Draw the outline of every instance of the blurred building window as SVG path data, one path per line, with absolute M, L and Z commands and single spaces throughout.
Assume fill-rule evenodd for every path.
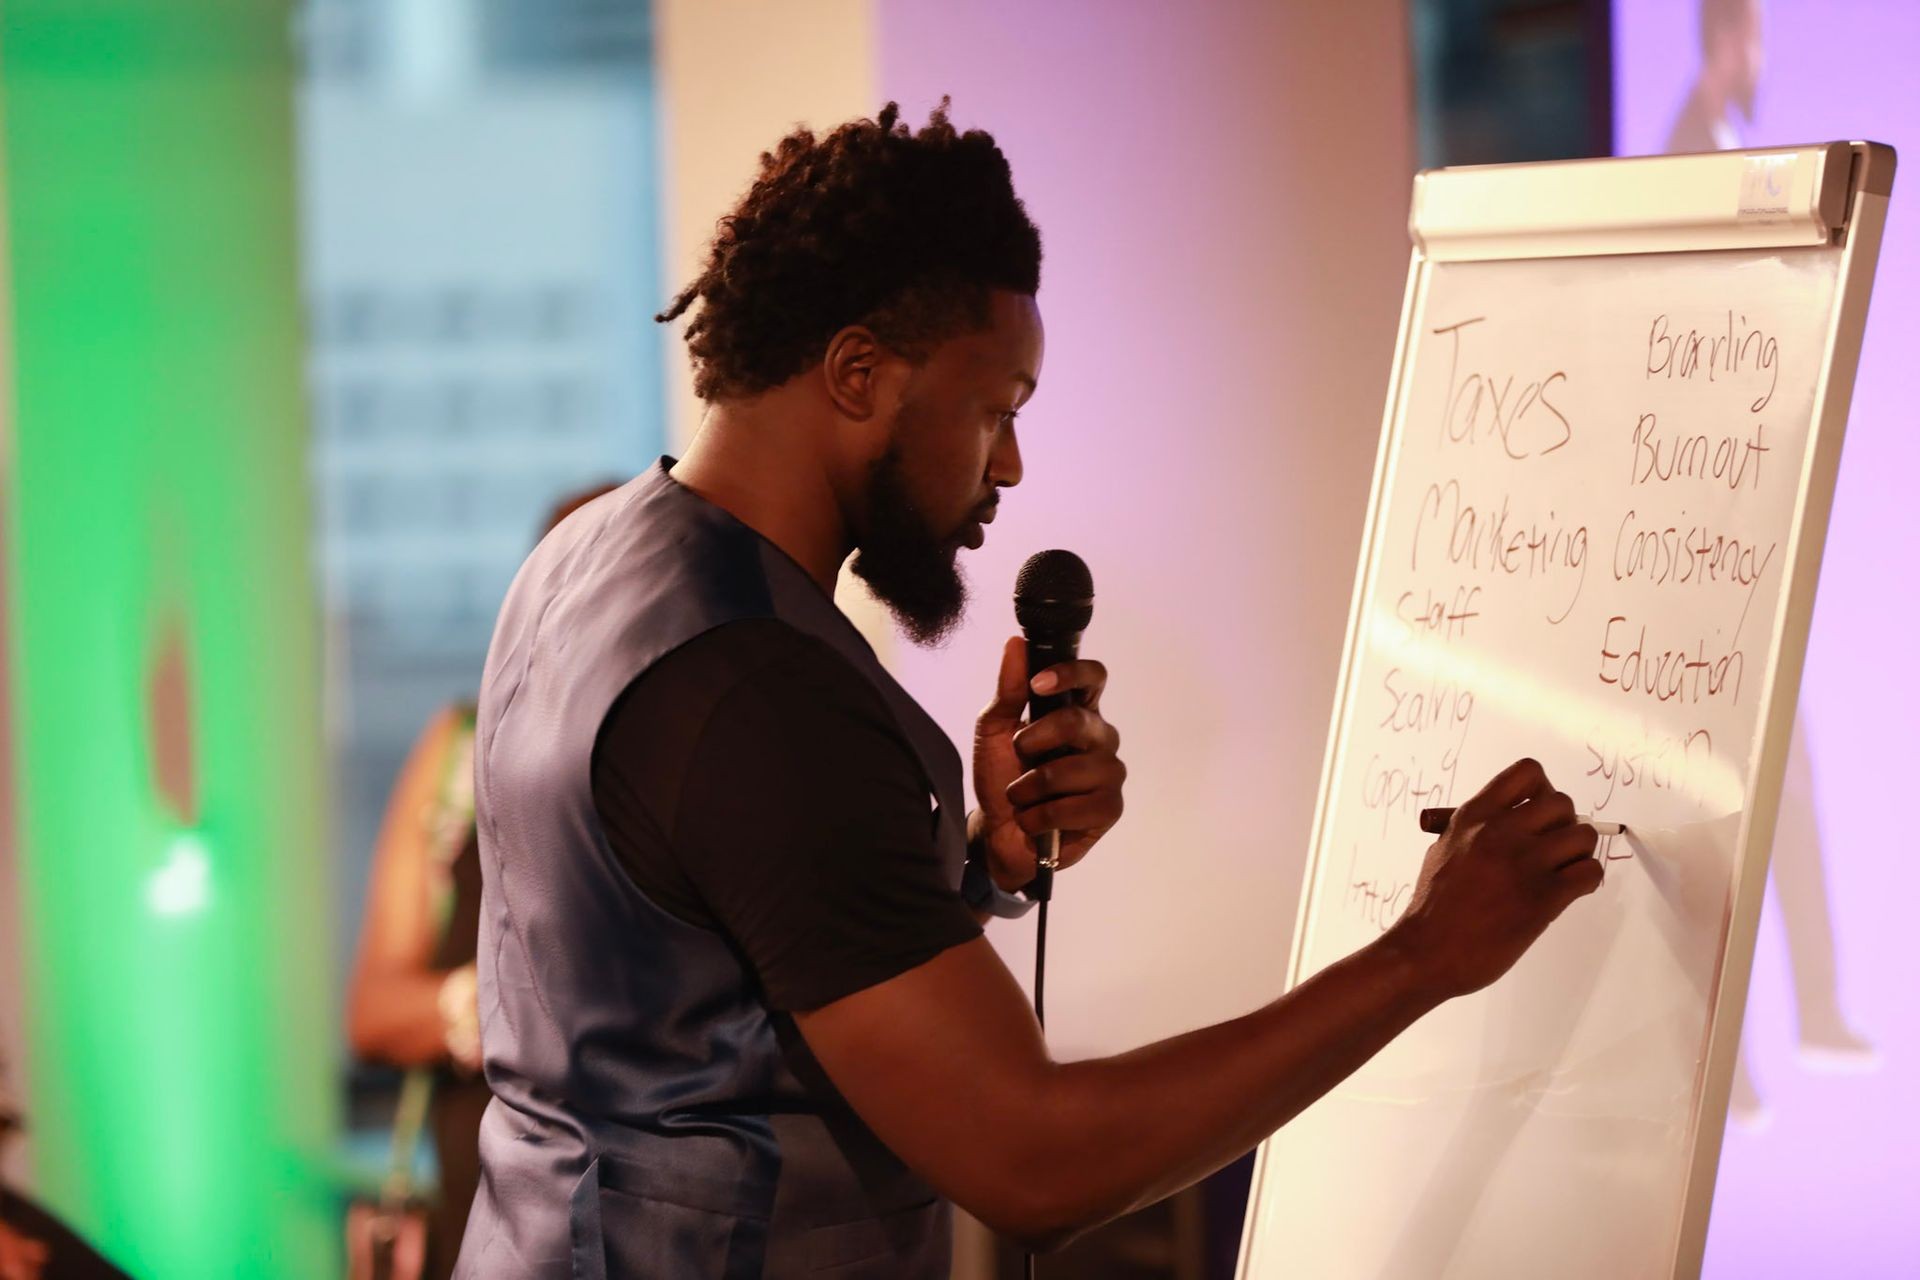
M 652 55 L 648 6 L 628 0 L 485 0 L 485 44 L 487 60 L 500 68 L 537 71 L 560 66 L 577 73 L 581 68 L 596 67 L 618 70 L 646 64 Z
M 1608 155 L 1612 144 L 1609 0 L 1412 0 L 1409 11 L 1416 103 L 1416 127 L 1420 166 L 1516 162 Z
M 328 719 L 334 768 L 339 978 L 343 988 L 361 913 L 370 849 L 391 781 L 414 738 L 439 705 L 474 695 L 497 606 L 552 501 L 589 483 L 634 475 L 663 448 L 665 401 L 653 315 L 666 299 L 660 276 L 650 15 L 646 0 L 305 0 L 296 26 L 304 68 L 299 105 L 304 271 L 309 313 L 317 556 L 328 618 Z

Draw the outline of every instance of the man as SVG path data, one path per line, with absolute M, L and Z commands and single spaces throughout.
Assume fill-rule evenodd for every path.
M 1760 0 L 1700 0 L 1699 23 L 1701 62 L 1697 78 L 1669 135 L 1667 152 L 1695 152 L 1736 149 L 1743 144 L 1734 117 L 1751 122 L 1764 61 Z
M 953 130 L 942 109 L 916 134 L 888 107 L 875 119 L 783 139 L 717 237 L 706 270 L 679 299 L 707 419 L 688 453 L 583 509 L 540 545 L 505 602 L 480 699 L 476 772 L 484 890 L 479 979 L 487 1076 L 497 1096 L 482 1126 L 483 1176 L 458 1275 L 938 1277 L 948 1273 L 950 1201 L 1025 1244 L 1042 1248 L 1187 1185 L 1248 1150 L 1438 1002 L 1496 979 L 1567 904 L 1599 883 L 1594 836 L 1531 761 L 1514 765 L 1468 802 L 1432 853 L 1406 916 L 1378 942 L 1252 1015 L 1107 1060 L 1055 1064 L 1017 984 L 979 933 L 981 915 L 1019 913 L 1037 832 L 1061 831 L 1063 866 L 1081 859 L 1120 816 L 1124 768 L 1100 705 L 1105 669 L 1083 660 L 1041 674 L 1036 690 L 1079 689 L 1085 702 L 1023 727 L 1024 650 L 1011 640 L 974 741 L 975 809 L 967 814 L 957 752 L 875 660 L 828 594 L 845 557 L 917 640 L 944 635 L 965 603 L 957 550 L 980 545 L 1000 494 L 1023 477 L 1014 423 L 1042 373 L 1038 238 L 990 136 Z

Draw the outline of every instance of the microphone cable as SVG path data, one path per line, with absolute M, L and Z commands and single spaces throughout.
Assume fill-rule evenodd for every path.
M 1044 1036 L 1045 1028 L 1044 996 L 1045 964 L 1048 917 L 1051 898 L 1044 898 L 1039 902 L 1036 942 L 1033 996 L 1036 1016 Z M 1036 1262 L 1034 1254 L 1029 1251 L 1024 1254 L 1026 1280 L 1036 1280 Z
M 1045 1028 L 1044 987 L 1048 918 L 1050 906 L 1052 875 L 1058 864 L 1059 832 L 1050 832 L 1044 837 L 1045 845 L 1040 856 L 1034 889 L 1039 902 L 1036 938 L 1033 995 L 1036 1018 L 1044 1036 Z M 1030 1250 L 1024 1253 L 1026 1280 L 1036 1280 L 1036 1258 Z
M 1043 900 L 1039 905 L 1036 944 L 1034 983 L 1034 1003 L 1037 1020 L 1043 1032 L 1045 1031 L 1044 992 L 1047 929 L 1050 901 Z

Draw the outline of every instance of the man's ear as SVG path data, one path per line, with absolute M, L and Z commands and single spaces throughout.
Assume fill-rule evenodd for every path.
M 830 341 L 822 365 L 822 376 L 826 392 L 838 411 L 846 418 L 860 422 L 883 420 L 890 415 L 891 406 L 885 401 L 898 390 L 886 376 L 897 359 L 868 328 L 861 324 L 842 328 Z

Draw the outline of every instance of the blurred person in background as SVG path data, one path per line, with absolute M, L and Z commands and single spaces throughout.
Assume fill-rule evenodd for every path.
M 439 1170 L 439 1194 L 431 1214 L 425 1275 L 449 1276 L 478 1182 L 477 1135 L 490 1093 L 481 1073 L 475 971 L 481 884 L 474 819 L 472 755 L 474 709 L 469 702 L 444 707 L 422 731 L 394 784 L 378 837 L 347 1010 L 347 1035 L 356 1057 L 433 1074 L 428 1116 Z M 602 484 L 568 496 L 547 513 L 542 535 L 578 508 L 612 488 Z M 396 1154 L 410 1168 L 411 1150 Z
M 1742 146 L 1740 129 L 1734 119 L 1752 122 L 1764 58 L 1760 0 L 1701 0 L 1699 11 L 1701 62 L 1695 81 L 1670 134 L 1666 151 L 1683 153 L 1733 149 Z
M 1772 893 L 1787 940 L 1799 1036 L 1798 1056 L 1802 1067 L 1815 1072 L 1854 1074 L 1879 1070 L 1881 1059 L 1873 1043 L 1852 1024 L 1840 1006 L 1839 975 L 1824 842 L 1819 819 L 1814 757 L 1808 741 L 1809 718 L 1803 706 L 1792 730 L 1769 869 Z M 1733 118 L 1752 124 L 1766 63 L 1761 0 L 1700 0 L 1698 16 L 1701 60 L 1693 86 L 1670 133 L 1666 150 L 1671 153 L 1737 149 L 1747 144 Z M 1743 1040 L 1730 1095 L 1730 1119 L 1757 1132 L 1770 1126 L 1773 1116 L 1751 1073 Z

